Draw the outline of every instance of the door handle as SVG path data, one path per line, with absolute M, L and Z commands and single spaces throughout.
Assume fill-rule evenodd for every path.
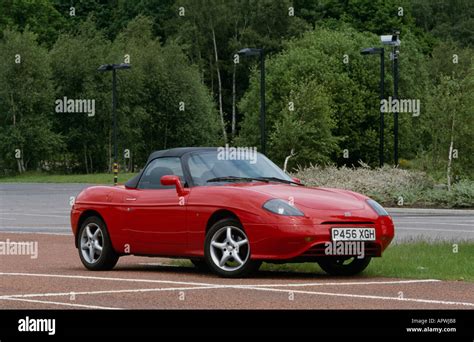
M 134 201 L 137 199 L 132 197 L 128 197 L 124 199 L 127 201 Z

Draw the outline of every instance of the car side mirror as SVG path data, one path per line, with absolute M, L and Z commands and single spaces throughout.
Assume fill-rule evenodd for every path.
M 299 178 L 293 177 L 292 180 L 297 183 L 301 184 L 301 180 Z
M 178 176 L 174 175 L 165 175 L 161 177 L 160 181 L 163 186 L 170 186 L 174 185 L 178 194 L 178 196 L 183 196 L 187 194 L 189 189 L 185 189 L 181 183 L 180 179 Z

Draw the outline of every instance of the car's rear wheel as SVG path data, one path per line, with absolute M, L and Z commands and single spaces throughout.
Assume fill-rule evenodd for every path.
M 115 266 L 119 258 L 119 256 L 113 249 L 106 226 L 102 219 L 96 216 L 91 216 L 84 221 L 78 233 L 78 246 L 80 259 L 85 267 L 90 270 L 110 270 Z
M 261 265 L 260 261 L 251 260 L 251 253 L 249 240 L 240 222 L 234 219 L 224 219 L 214 224 L 209 230 L 206 236 L 205 243 L 205 259 L 207 264 L 212 271 L 222 277 L 242 277 L 256 271 Z
M 340 276 L 348 276 L 355 275 L 365 270 L 371 261 L 371 257 L 358 258 L 356 257 L 343 258 L 333 257 L 327 257 L 318 261 L 321 268 L 327 273 L 331 275 Z

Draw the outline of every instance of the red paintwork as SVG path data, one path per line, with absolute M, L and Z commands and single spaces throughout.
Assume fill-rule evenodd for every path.
M 212 215 L 221 210 L 231 211 L 240 220 L 249 238 L 252 258 L 264 260 L 287 260 L 300 256 L 314 246 L 330 240 L 330 228 L 350 221 L 352 226 L 357 226 L 357 222 L 366 222 L 362 226 L 372 226 L 376 228 L 376 242 L 381 252 L 389 245 L 394 235 L 394 226 L 390 216 L 378 216 L 366 202 L 367 197 L 350 191 L 335 189 L 303 187 L 276 183 L 255 182 L 251 183 L 231 183 L 227 185 L 180 188 L 174 176 L 165 176 L 164 182 L 176 185 L 177 189 L 144 190 L 127 188 L 123 186 L 110 187 L 106 186 L 95 186 L 86 189 L 79 194 L 71 211 L 71 224 L 75 237 L 79 228 L 80 216 L 91 210 L 97 212 L 105 221 L 115 250 L 121 254 L 128 254 L 185 257 L 202 257 L 207 224 Z M 289 201 L 290 197 L 294 199 L 294 205 L 304 212 L 305 216 L 280 216 L 263 209 L 262 206 L 268 199 L 279 198 Z M 346 216 L 349 211 L 352 216 Z

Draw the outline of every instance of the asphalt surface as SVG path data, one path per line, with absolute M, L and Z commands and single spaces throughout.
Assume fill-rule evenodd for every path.
M 327 276 L 323 274 L 306 274 L 278 272 L 258 272 L 254 277 L 243 279 L 224 279 L 198 271 L 192 267 L 179 267 L 163 264 L 163 259 L 128 256 L 121 258 L 115 270 L 106 272 L 93 272 L 85 270 L 80 262 L 70 236 L 44 234 L 14 233 L 0 233 L 1 240 L 20 241 L 37 241 L 39 256 L 33 260 L 29 255 L 1 256 L 0 273 L 0 309 L 190 309 L 424 309 L 474 309 L 474 283 L 440 281 L 433 279 L 417 280 L 359 277 L 341 278 Z
M 70 197 L 75 196 L 84 188 L 90 185 L 84 184 L 0 184 L 0 232 L 31 232 L 71 234 L 69 223 Z M 432 241 L 445 240 L 458 242 L 467 240 L 474 241 L 474 211 L 438 210 L 418 210 L 398 208 L 389 209 L 395 223 L 396 231 L 395 242 L 417 239 Z
M 0 241 L 33 242 L 38 244 L 38 257 L 33 259 L 31 255 L 0 255 L 0 309 L 183 309 L 436 309 L 474 309 L 474 283 L 440 281 L 435 279 L 415 280 L 366 277 L 362 276 L 346 278 L 331 277 L 324 274 L 306 274 L 279 272 L 258 272 L 254 277 L 246 279 L 223 279 L 210 274 L 199 272 L 192 267 L 178 267 L 167 264 L 166 259 L 129 256 L 121 258 L 115 270 L 107 272 L 88 272 L 81 264 L 75 248 L 69 226 L 69 199 L 87 185 L 75 184 L 0 184 Z M 474 240 L 474 215 L 469 211 L 405 210 L 396 208 L 391 211 L 395 220 L 398 242 L 407 239 L 452 240 Z

